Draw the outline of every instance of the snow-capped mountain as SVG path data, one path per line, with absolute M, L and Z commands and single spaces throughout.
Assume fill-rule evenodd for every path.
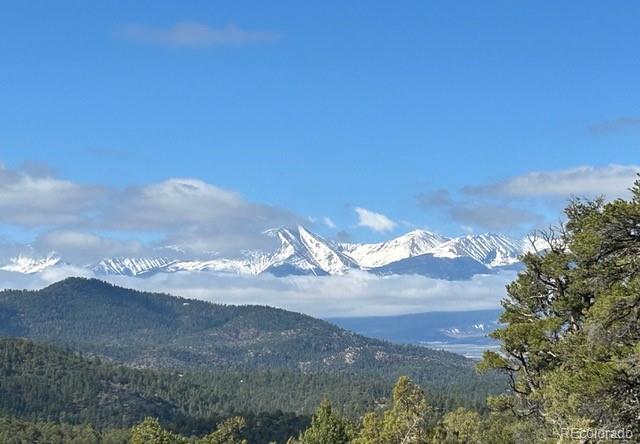
M 60 262 L 60 258 L 54 253 L 50 253 L 49 255 L 39 258 L 33 258 L 21 254 L 15 257 L 10 259 L 9 263 L 2 266 L 0 266 L 0 270 L 28 274 L 37 273 L 42 271 L 47 268 L 54 266 Z
M 518 258 L 523 252 L 523 246 L 521 242 L 510 239 L 502 235 L 486 233 L 488 234 L 469 235 L 452 239 L 438 246 L 431 251 L 436 257 L 445 257 L 449 258 L 460 257 L 470 257 L 489 267 L 498 267 L 512 265 L 520 261 Z
M 186 257 L 186 253 L 180 251 L 178 257 L 123 257 L 105 258 L 94 264 L 85 267 L 97 275 L 121 275 L 142 277 L 157 273 L 171 273 L 189 271 L 227 273 L 253 275 L 268 273 L 278 276 L 295 275 L 338 275 L 354 270 L 363 270 L 382 275 L 397 274 L 419 274 L 430 277 L 453 280 L 468 279 L 474 275 L 491 273 L 496 269 L 517 264 L 524 247 L 523 243 L 498 234 L 471 235 L 455 238 L 449 238 L 423 230 L 415 230 L 388 241 L 373 244 L 335 243 L 311 232 L 303 226 L 270 230 L 264 234 L 279 240 L 279 247 L 270 252 L 258 251 L 246 251 L 240 257 L 230 258 L 212 256 L 198 259 Z M 62 263 L 59 255 L 51 254 L 41 258 L 19 255 L 3 266 L 0 270 L 24 273 L 36 273 Z
M 359 268 L 359 264 L 355 260 L 338 250 L 336 246 L 317 235 L 312 233 L 303 227 L 299 226 L 293 229 L 282 228 L 268 233 L 280 240 L 281 246 L 270 259 L 269 266 L 264 269 L 276 275 L 289 274 L 312 274 L 316 275 L 341 274 L 352 268 Z
M 439 246 L 450 240 L 450 239 L 428 231 L 420 230 L 414 230 L 404 235 L 384 242 L 371 244 L 351 244 L 345 243 L 338 246 L 340 250 L 350 257 L 363 268 L 374 268 L 379 267 L 404 259 L 432 252 L 434 248 Z
M 162 257 L 156 258 L 150 257 L 135 258 L 117 257 L 115 258 L 105 258 L 94 265 L 89 267 L 94 272 L 99 275 L 120 275 L 137 276 L 158 271 L 174 263 L 175 261 Z

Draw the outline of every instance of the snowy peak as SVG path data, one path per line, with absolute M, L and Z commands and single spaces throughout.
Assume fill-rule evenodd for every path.
M 281 246 L 271 258 L 268 269 L 273 269 L 285 265 L 290 266 L 304 274 L 342 274 L 351 268 L 357 268 L 357 263 L 352 259 L 338 250 L 332 243 L 309 231 L 301 226 L 293 228 L 283 228 L 271 233 L 280 239 Z
M 264 253 L 258 252 L 247 252 L 243 258 L 232 259 L 226 258 L 217 258 L 205 260 L 184 260 L 176 261 L 166 267 L 166 271 L 170 272 L 187 271 L 206 271 L 244 275 L 255 275 L 261 273 L 269 265 L 268 258 Z
M 54 266 L 60 262 L 60 258 L 54 253 L 51 253 L 45 257 L 37 258 L 28 257 L 21 254 L 14 258 L 10 259 L 10 262 L 0 267 L 0 270 L 15 272 L 26 274 L 38 273 L 50 267 Z
M 203 254 L 198 258 L 190 257 L 182 250 L 177 256 L 127 257 L 104 258 L 97 263 L 84 267 L 99 275 L 120 275 L 144 277 L 155 273 L 198 272 L 202 271 L 252 275 L 268 273 L 278 276 L 295 275 L 341 275 L 355 268 L 381 274 L 415 274 L 444 279 L 465 279 L 474 274 L 492 273 L 491 269 L 517 264 L 525 246 L 522 242 L 497 234 L 470 235 L 456 238 L 449 238 L 424 230 L 415 230 L 385 242 L 365 244 L 339 244 L 329 241 L 301 226 L 270 230 L 266 233 L 279 241 L 279 247 L 271 251 L 244 251 L 240 257 L 230 258 Z M 24 273 L 38 273 L 61 262 L 60 258 L 53 253 L 45 257 L 31 257 L 19 255 L 3 266 L 0 270 Z
M 341 244 L 342 251 L 358 263 L 361 267 L 368 268 L 380 267 L 404 259 L 430 253 L 435 248 L 450 240 L 450 239 L 428 231 L 422 230 L 415 230 L 385 242 L 370 244 Z
M 521 243 L 502 235 L 496 234 L 487 233 L 478 235 L 469 235 L 452 239 L 439 246 L 433 250 L 434 256 L 450 258 L 466 256 L 474 259 L 481 263 L 490 267 L 498 267 L 511 265 L 517 263 L 523 247 Z
M 118 257 L 114 258 L 106 258 L 89 268 L 99 275 L 118 275 L 137 276 L 151 273 L 159 271 L 176 262 L 166 258 L 137 258 Z

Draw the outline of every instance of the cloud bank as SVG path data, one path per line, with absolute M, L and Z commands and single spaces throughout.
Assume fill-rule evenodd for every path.
M 449 281 L 416 276 L 378 276 L 363 272 L 355 272 L 340 276 L 297 276 L 278 278 L 269 275 L 249 276 L 223 275 L 207 272 L 180 272 L 172 274 L 159 274 L 146 278 L 115 276 L 106 278 L 110 283 L 140 290 L 168 293 L 189 298 L 227 304 L 252 304 L 267 305 L 304 313 L 317 317 L 392 315 L 433 311 L 460 311 L 499 308 L 499 302 L 505 295 L 505 284 L 515 278 L 515 273 L 507 272 L 491 275 L 478 275 L 468 281 Z M 40 274 L 28 275 L 0 271 L 0 281 L 4 288 L 40 288 L 69 276 L 92 276 L 88 271 L 65 266 L 51 268 Z
M 339 241 L 351 241 L 350 235 L 327 216 L 311 218 L 298 215 L 284 208 L 251 201 L 238 193 L 195 178 L 173 178 L 126 188 L 104 187 L 74 182 L 57 176 L 47 168 L 34 166 L 10 169 L 0 165 L 0 226 L 6 229 L 0 234 L 0 258 L 5 259 L 20 252 L 41 257 L 55 250 L 66 260 L 75 263 L 92 263 L 105 257 L 122 256 L 156 256 L 197 259 L 220 255 L 231 258 L 240 256 L 244 250 L 273 250 L 277 245 L 277 240 L 263 233 L 269 229 L 300 224 L 321 227 L 334 233 L 333 238 Z M 593 197 L 602 194 L 609 198 L 628 196 L 628 189 L 637 177 L 640 166 L 613 164 L 599 167 L 585 166 L 555 171 L 536 171 L 494 182 L 467 186 L 453 190 L 439 189 L 417 195 L 417 204 L 426 211 L 437 212 L 466 231 L 495 231 L 516 236 L 555 222 L 570 195 Z M 389 233 L 402 224 L 382 213 L 358 206 L 352 207 L 358 226 L 379 233 Z
M 615 198 L 628 195 L 628 190 L 636 179 L 640 170 L 640 166 L 611 164 L 601 167 L 583 166 L 564 170 L 532 172 L 511 178 L 503 181 L 485 185 L 465 187 L 464 191 L 469 194 L 474 195 L 497 196 L 514 198 L 551 197 L 565 199 L 570 196 L 580 196 L 593 197 L 603 195 L 607 198 Z
M 249 201 L 239 194 L 193 178 L 172 178 L 159 182 L 121 189 L 85 185 L 59 178 L 47 171 L 32 171 L 25 169 L 8 169 L 0 165 L 0 224 L 34 232 L 35 236 L 28 248 L 30 253 L 45 254 L 53 250 L 63 253 L 65 258 L 89 262 L 106 256 L 158 254 L 158 249 L 165 249 L 164 254 L 175 254 L 178 250 L 190 254 L 192 258 L 217 253 L 233 257 L 245 249 L 271 249 L 275 242 L 274 238 L 263 235 L 264 231 L 276 227 L 300 224 L 309 221 L 283 208 Z M 16 244 L 6 238 L 0 245 L 0 257 L 9 250 L 16 252 Z M 166 250 L 166 246 L 178 246 L 173 251 Z M 328 219 L 318 222 L 327 224 Z
M 535 171 L 494 182 L 476 185 L 468 185 L 456 190 L 439 189 L 417 194 L 417 204 L 426 210 L 443 212 L 447 218 L 464 226 L 492 231 L 512 231 L 520 233 L 556 222 L 562 208 L 571 197 L 580 197 L 593 198 L 603 196 L 609 200 L 622 197 L 630 197 L 629 189 L 638 177 L 640 166 L 612 164 L 598 167 L 585 166 L 553 171 Z

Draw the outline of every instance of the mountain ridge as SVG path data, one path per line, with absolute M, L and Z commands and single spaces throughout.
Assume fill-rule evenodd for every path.
M 330 373 L 382 377 L 391 382 L 405 373 L 430 386 L 450 389 L 461 381 L 481 385 L 482 378 L 475 375 L 474 362 L 459 355 L 418 346 L 394 344 L 384 340 L 369 338 L 341 328 L 332 323 L 295 312 L 259 305 L 245 306 L 223 305 L 172 296 L 167 294 L 143 292 L 113 285 L 96 279 L 68 278 L 39 290 L 0 290 L 0 335 L 71 347 L 89 355 L 139 368 L 194 370 L 224 369 L 230 371 L 283 370 L 317 374 Z
M 396 274 L 419 274 L 433 278 L 452 279 L 451 275 L 465 280 L 476 274 L 489 274 L 506 267 L 511 267 L 519 263 L 519 257 L 525 250 L 524 243 L 499 234 L 488 233 L 451 238 L 423 230 L 414 230 L 384 242 L 374 243 L 339 243 L 325 239 L 302 226 L 277 228 L 264 233 L 279 241 L 279 247 L 270 252 L 258 251 L 245 251 L 240 257 L 232 258 L 215 256 L 202 259 L 185 256 L 168 257 L 163 255 L 130 257 L 122 256 L 106 257 L 93 264 L 79 266 L 98 276 L 117 275 L 143 277 L 158 273 L 193 272 L 205 271 L 246 275 L 272 274 L 276 276 L 301 275 L 323 276 L 345 274 L 352 270 L 359 270 L 386 275 L 391 270 Z M 31 257 L 19 255 L 0 267 L 0 270 L 26 274 L 39 273 L 49 268 L 68 264 L 61 255 L 50 253 L 44 257 Z M 452 262 L 459 262 L 464 270 L 442 273 L 437 271 L 451 266 Z M 476 262 L 471 265 L 469 259 Z

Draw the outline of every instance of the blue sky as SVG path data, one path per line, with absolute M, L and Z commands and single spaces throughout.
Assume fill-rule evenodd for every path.
M 24 210 L 28 215 L 0 218 L 5 239 L 31 240 L 60 230 L 97 233 L 106 238 L 141 241 L 182 239 L 168 223 L 114 222 L 115 215 L 149 210 L 139 202 L 151 192 L 175 197 L 175 186 L 197 190 L 193 205 L 216 205 L 220 198 L 243 211 L 197 212 L 200 218 L 176 219 L 176 224 L 218 226 L 238 224 L 248 231 L 264 227 L 244 220 L 258 216 L 267 225 L 314 218 L 317 229 L 327 236 L 362 241 L 383 239 L 419 226 L 454 236 L 465 232 L 502 231 L 516 236 L 555 220 L 568 194 L 623 193 L 640 163 L 640 56 L 640 4 L 636 2 L 317 2 L 43 2 L 7 2 L 0 17 L 0 163 L 0 206 L 6 214 Z M 190 206 L 161 203 L 162 211 L 148 213 L 171 220 L 171 211 L 190 212 Z M 121 200 L 137 193 L 121 206 L 112 203 L 108 212 L 84 201 Z M 206 229 L 196 235 L 217 240 L 228 232 Z M 49 209 L 58 198 L 66 213 Z M 186 178 L 198 182 L 171 182 L 170 178 Z M 87 221 L 100 212 L 101 223 Z M 329 217 L 335 228 L 321 222 Z

